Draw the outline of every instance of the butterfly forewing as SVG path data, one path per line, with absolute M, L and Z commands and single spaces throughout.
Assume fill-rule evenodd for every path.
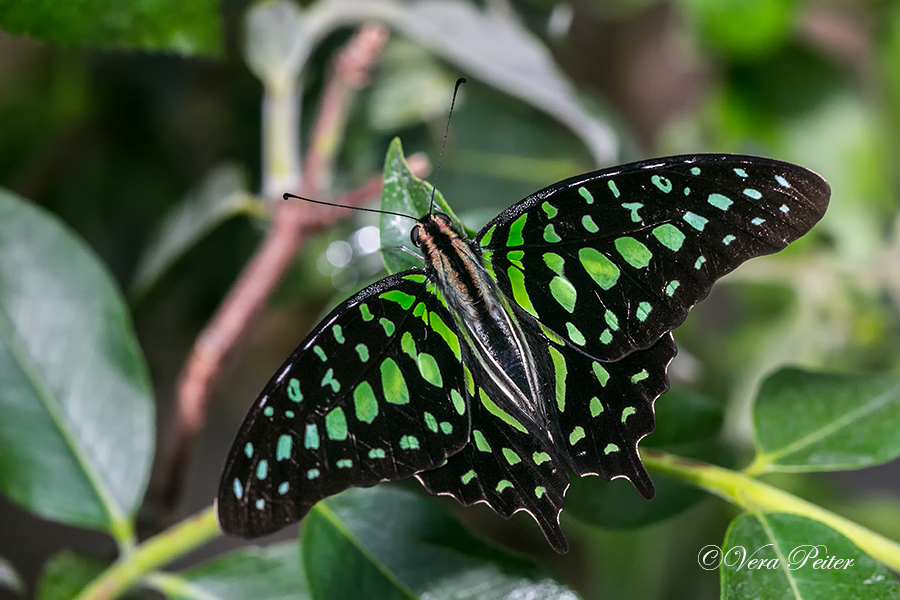
M 780 161 L 732 155 L 700 155 L 658 159 L 590 173 L 558 183 L 518 203 L 489 223 L 477 237 L 500 285 L 513 301 L 545 326 L 597 358 L 612 361 L 652 344 L 683 321 L 690 307 L 707 295 L 714 281 L 751 257 L 776 252 L 808 231 L 824 214 L 830 191 L 823 178 L 805 169 Z
M 335 309 L 290 357 L 261 393 L 243 424 L 228 459 L 218 495 L 217 509 L 222 530 L 249 538 L 271 533 L 302 518 L 317 501 L 350 487 L 373 485 L 382 481 L 404 479 L 421 470 L 438 466 L 449 456 L 460 450 L 469 439 L 468 397 L 462 364 L 462 349 L 451 317 L 426 284 L 422 272 L 408 271 L 387 278 L 367 288 Z

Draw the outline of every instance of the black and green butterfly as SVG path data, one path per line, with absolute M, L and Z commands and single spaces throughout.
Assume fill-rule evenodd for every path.
M 652 498 L 656 492 L 637 452 L 638 441 L 654 429 L 653 401 L 667 389 L 666 369 L 676 350 L 670 331 L 684 320 L 691 306 L 707 295 L 714 281 L 750 258 L 775 252 L 806 233 L 824 214 L 831 193 L 819 175 L 792 164 L 757 157 L 730 155 L 688 155 L 648 160 L 573 177 L 538 192 L 500 213 L 470 241 L 443 213 L 426 214 L 412 228 L 412 240 L 423 256 L 423 266 L 391 275 L 357 293 L 326 317 L 279 369 L 252 406 L 230 452 L 218 493 L 218 517 L 224 531 L 246 537 L 266 535 L 302 518 L 317 501 L 346 489 L 416 476 L 430 493 L 451 495 L 465 505 L 483 501 L 504 517 L 524 509 L 535 518 L 555 551 L 566 552 L 567 542 L 558 523 L 571 470 L 577 474 L 628 478 L 644 498 Z

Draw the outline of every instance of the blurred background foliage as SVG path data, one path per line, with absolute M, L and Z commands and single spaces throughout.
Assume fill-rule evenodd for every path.
M 452 86 L 458 75 L 468 77 L 457 105 L 438 186 L 458 215 L 473 230 L 511 203 L 559 179 L 602 166 L 657 155 L 702 152 L 747 152 L 795 162 L 823 174 L 834 190 L 829 212 L 814 232 L 778 256 L 750 262 L 721 284 L 676 333 L 681 352 L 671 370 L 673 385 L 712 427 L 709 445 L 689 453 L 717 463 L 741 467 L 753 446 L 747 406 L 762 375 L 781 363 L 796 363 L 845 371 L 895 371 L 900 361 L 898 207 L 900 178 L 900 2 L 893 0 L 485 0 L 481 2 L 400 2 L 372 0 L 362 13 L 387 20 L 393 33 L 369 84 L 356 96 L 327 192 L 333 197 L 379 174 L 390 139 L 399 135 L 407 155 L 420 150 L 436 160 Z M 170 416 L 174 382 L 193 341 L 257 246 L 267 224 L 260 119 L 262 86 L 247 62 L 266 50 L 247 46 L 244 22 L 253 5 L 242 0 L 182 3 L 120 13 L 101 2 L 78 2 L 62 14 L 50 0 L 38 4 L 60 18 L 42 20 L 31 3 L 0 2 L 0 121 L 0 184 L 56 214 L 93 247 L 127 293 L 155 384 L 161 430 Z M 247 407 L 275 368 L 335 301 L 378 277 L 376 219 L 350 213 L 340 224 L 305 247 L 220 386 L 207 426 L 192 458 L 178 515 L 189 514 L 211 502 L 228 446 Z M 587 598 L 716 598 L 719 577 L 696 567 L 696 554 L 706 543 L 718 544 L 734 510 L 720 502 L 687 498 L 681 515 L 636 531 L 604 531 L 564 515 L 576 549 L 565 558 L 553 555 L 525 516 L 504 523 L 483 506 L 457 512 L 481 532 L 536 555 Z M 773 478 L 779 485 L 896 538 L 900 503 L 899 466 L 895 463 L 858 472 Z M 354 1 L 299 2 L 308 29 L 297 32 L 302 58 L 300 127 L 305 141 L 333 55 L 360 22 Z M 108 560 L 114 547 L 101 536 L 39 522 L 0 498 L 0 555 L 10 558 L 32 588 L 46 558 L 65 546 Z M 564 86 L 540 69 L 508 77 L 533 52 L 553 57 Z M 518 34 L 481 49 L 484 40 L 464 37 L 509 22 Z M 457 22 L 435 16 L 459 6 L 497 21 Z M 571 512 L 590 515 L 598 506 L 573 507 Z M 617 486 L 585 479 L 574 486 Z M 664 410 L 656 436 L 667 432 Z M 151 506 L 144 518 L 154 526 Z

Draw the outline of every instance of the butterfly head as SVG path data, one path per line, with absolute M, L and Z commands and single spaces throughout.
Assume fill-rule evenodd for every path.
M 433 213 L 425 216 L 417 222 L 411 231 L 410 238 L 413 245 L 424 252 L 427 252 L 428 247 L 433 245 L 436 237 L 444 237 L 453 232 L 452 222 L 448 215 L 441 213 Z

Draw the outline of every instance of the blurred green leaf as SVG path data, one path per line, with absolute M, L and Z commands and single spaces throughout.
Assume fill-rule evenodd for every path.
M 89 583 L 102 572 L 105 566 L 102 562 L 83 556 L 71 551 L 63 551 L 47 561 L 39 581 L 36 598 L 40 600 L 70 600 Z
M 786 368 L 776 372 L 763 382 L 753 409 L 753 419 L 757 443 L 758 455 L 748 471 L 755 473 L 778 471 L 825 471 L 861 468 L 889 461 L 900 456 L 900 375 L 877 376 L 841 375 L 809 372 L 794 368 Z
M 691 17 L 700 38 L 710 46 L 736 59 L 754 58 L 776 51 L 791 34 L 795 13 L 794 0 L 680 0 Z
M 405 160 L 399 138 L 395 138 L 389 147 L 385 162 L 382 192 L 382 210 L 404 214 L 416 219 L 427 214 L 431 205 L 432 185 L 416 177 L 409 168 Z M 380 215 L 380 236 L 383 259 L 389 274 L 416 267 L 422 267 L 422 263 L 398 248 L 404 247 L 418 254 L 418 249 L 413 246 L 410 237 L 410 232 L 414 225 L 414 220 L 394 215 Z M 458 230 L 464 230 L 463 226 L 444 199 L 440 191 L 436 190 L 434 194 L 434 210 L 448 215 Z
M 109 49 L 135 49 L 174 52 L 186 55 L 200 54 L 217 55 L 221 53 L 220 27 L 217 2 L 213 0 L 195 0 L 188 3 L 175 0 L 160 0 L 136 2 L 120 2 L 116 0 L 38 0 L 19 2 L 8 0 L 0 3 L 0 28 L 10 33 L 21 34 L 65 45 L 94 46 Z
M 6 589 L 13 592 L 19 596 L 24 596 L 26 592 L 26 587 L 24 582 L 14 566 L 6 559 L 0 556 L 0 589 Z
M 194 600 L 198 598 L 214 598 L 220 600 L 242 600 L 250 598 L 257 600 L 301 600 L 309 597 L 303 571 L 300 567 L 299 543 L 294 541 L 275 544 L 264 548 L 249 547 L 220 556 L 199 566 L 165 577 L 164 591 L 168 597 L 174 600 Z
M 167 216 L 146 248 L 136 269 L 132 292 L 136 296 L 141 296 L 160 279 L 175 262 L 220 224 L 234 216 L 244 214 L 262 217 L 268 215 L 268 208 L 264 202 L 246 192 L 246 178 L 242 170 L 235 166 L 223 166 L 210 173 L 190 195 Z
M 8 192 L 0 192 L 0 490 L 22 507 L 48 519 L 112 531 L 118 538 L 129 533 L 128 517 L 136 511 L 146 486 L 154 447 L 154 405 L 147 369 L 137 343 L 125 304 L 107 272 L 83 242 L 52 216 Z
M 721 553 L 717 558 L 725 558 L 720 566 L 721 598 L 729 600 L 810 600 L 842 598 L 887 600 L 900 598 L 900 585 L 887 569 L 862 551 L 844 536 L 823 524 L 800 516 L 779 513 L 745 514 L 736 518 L 728 528 Z
M 519 598 L 576 599 L 576 595 L 533 563 L 489 545 L 473 535 L 436 502 L 412 493 L 386 487 L 352 489 L 317 505 L 307 517 L 301 544 L 301 554 L 310 589 L 314 598 L 404 598 L 455 599 L 477 598 L 482 600 Z
M 597 164 L 607 165 L 614 163 L 618 153 L 618 139 L 609 125 L 583 108 L 576 91 L 557 66 L 543 42 L 524 27 L 510 14 L 502 10 L 482 10 L 470 3 L 460 0 L 425 0 L 413 3 L 400 2 L 396 0 L 322 0 L 304 13 L 298 34 L 306 43 L 302 60 L 306 60 L 316 42 L 338 27 L 375 19 L 386 23 L 459 68 L 466 74 L 476 77 L 498 90 L 515 97 L 550 115 L 570 129 L 590 150 Z
M 373 81 L 371 88 L 371 98 L 368 104 L 369 121 L 375 130 L 388 133 L 437 118 L 446 117 L 456 78 L 431 55 L 422 51 L 420 46 L 402 38 L 394 37 L 388 44 L 381 59 L 379 76 Z M 466 90 L 461 90 L 459 103 Z
M 705 396 L 688 390 L 674 388 L 666 392 L 655 401 L 654 410 L 656 417 L 656 430 L 643 440 L 641 444 L 655 448 L 670 448 L 677 445 L 715 437 L 720 433 L 724 417 L 722 408 Z

